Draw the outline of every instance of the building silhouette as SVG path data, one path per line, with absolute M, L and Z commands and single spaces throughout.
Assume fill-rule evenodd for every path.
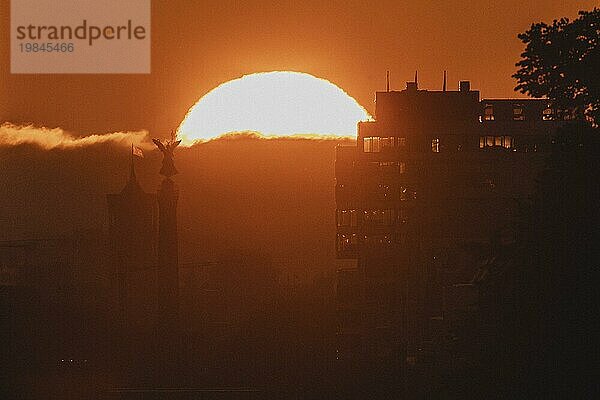
M 160 378 L 164 379 L 165 384 L 171 383 L 177 378 L 181 359 L 181 334 L 179 316 L 179 275 L 178 252 L 177 217 L 178 190 L 176 185 L 169 177 L 165 177 L 158 192 L 159 220 L 158 245 L 157 288 L 157 321 L 156 338 L 159 344 L 158 358 L 159 366 L 158 372 Z
M 158 211 L 156 194 L 144 192 L 137 179 L 132 158 L 128 181 L 119 194 L 107 194 L 109 221 L 109 240 L 111 263 L 115 275 L 117 279 L 119 321 L 122 330 L 127 331 L 140 324 L 133 323 L 132 319 L 139 320 L 144 309 L 151 308 L 151 297 L 154 292 L 150 289 L 154 284 L 154 268 L 157 263 L 157 247 Z M 149 329 L 153 323 L 147 321 L 144 325 Z
M 553 109 L 546 100 L 514 99 L 480 99 L 479 91 L 471 90 L 469 81 L 459 82 L 459 90 L 432 91 L 419 89 L 415 76 L 415 82 L 407 82 L 406 90 L 377 92 L 375 121 L 359 122 L 356 146 L 338 146 L 336 154 L 336 190 L 337 258 L 351 264 L 338 271 L 338 313 L 337 346 L 339 360 L 353 358 L 411 362 L 426 342 L 453 329 L 450 308 L 456 309 L 460 299 L 447 299 L 459 293 L 469 302 L 472 297 L 471 288 L 454 285 L 470 281 L 495 234 L 507 225 L 515 215 L 518 203 L 533 191 L 535 176 L 543 165 L 544 152 L 552 141 L 552 134 L 571 114 Z
M 111 251 L 111 262 L 116 277 L 118 289 L 119 341 L 120 357 L 126 374 L 132 379 L 171 379 L 166 373 L 176 373 L 178 368 L 178 351 L 180 347 L 179 312 L 179 280 L 177 214 L 178 191 L 174 182 L 166 176 L 157 193 L 145 193 L 137 179 L 132 156 L 129 179 L 120 193 L 107 195 L 109 214 L 109 240 Z
M 158 249 L 158 275 L 159 317 L 161 325 L 172 328 L 177 325 L 178 311 L 178 299 L 179 295 L 178 282 L 178 246 L 177 223 L 177 212 L 178 190 L 174 182 L 170 178 L 165 178 L 162 183 L 158 193 L 159 218 Z
M 18 378 L 16 372 L 22 369 L 33 370 L 44 365 L 50 360 L 59 360 L 67 354 L 77 355 L 81 354 L 81 348 L 77 346 L 79 336 L 76 323 L 78 315 L 75 298 L 73 265 L 74 249 L 72 238 L 63 237 L 54 239 L 36 239 L 0 241 L 0 319 L 2 326 L 0 337 L 3 344 L 0 356 L 4 366 L 10 365 L 14 370 L 8 377 L 8 382 L 3 375 L 1 386 L 13 386 L 11 381 Z

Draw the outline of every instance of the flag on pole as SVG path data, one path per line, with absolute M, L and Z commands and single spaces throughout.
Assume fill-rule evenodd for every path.
M 142 158 L 144 158 L 143 150 L 139 147 L 135 146 L 132 146 L 132 154 L 135 156 Z

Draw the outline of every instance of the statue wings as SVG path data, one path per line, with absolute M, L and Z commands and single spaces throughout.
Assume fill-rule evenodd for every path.
M 158 139 L 152 139 L 153 142 L 158 148 L 161 152 L 165 152 L 166 150 L 166 149 L 162 142 Z
M 171 151 L 178 146 L 181 142 L 181 140 L 173 141 L 175 142 L 168 141 L 165 146 L 159 139 L 152 139 L 153 143 L 157 146 L 160 151 L 164 153 L 166 151 Z

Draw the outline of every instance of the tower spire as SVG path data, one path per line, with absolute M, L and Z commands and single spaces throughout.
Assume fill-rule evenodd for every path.
M 415 73 L 414 81 L 415 83 L 415 88 L 418 89 L 418 70 L 416 70 Z

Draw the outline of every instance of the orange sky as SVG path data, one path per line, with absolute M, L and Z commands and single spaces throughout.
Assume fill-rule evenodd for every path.
M 574 17 L 579 9 L 592 9 L 598 2 L 591 0 L 503 0 L 474 0 L 316 1 L 193 1 L 153 0 L 152 25 L 152 74 L 145 75 L 9 75 L 9 0 L 0 0 L 0 121 L 29 122 L 87 132 L 149 129 L 153 135 L 165 134 L 178 125 L 188 109 L 202 95 L 219 84 L 247 73 L 275 70 L 297 70 L 328 79 L 340 86 L 372 113 L 374 92 L 385 88 L 385 69 L 391 70 L 392 88 L 401 89 L 418 68 L 421 88 L 440 89 L 443 69 L 449 70 L 449 88 L 454 89 L 459 78 L 471 80 L 473 88 L 481 90 L 483 97 L 514 97 L 512 75 L 522 47 L 516 36 L 533 22 L 566 16 Z

